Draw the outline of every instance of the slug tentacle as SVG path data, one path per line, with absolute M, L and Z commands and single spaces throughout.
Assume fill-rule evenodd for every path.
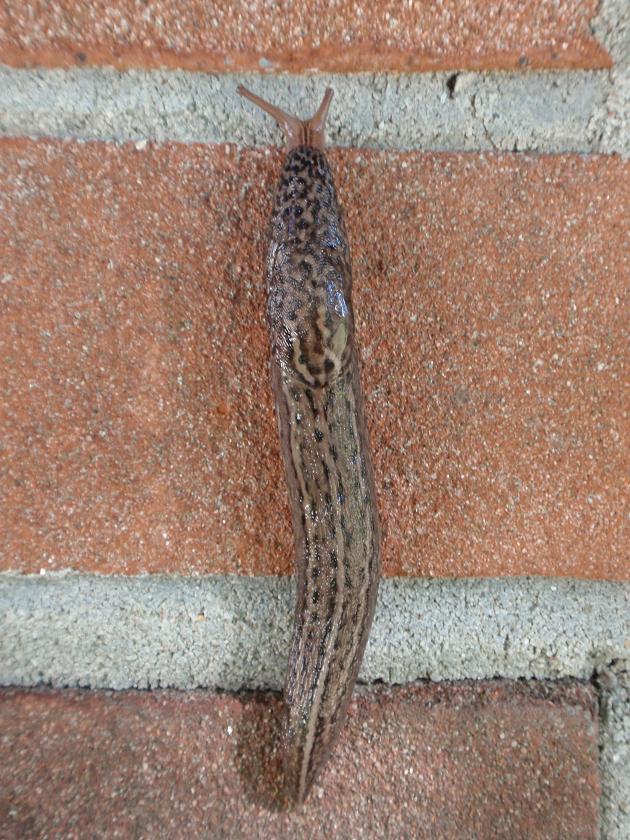
M 333 746 L 343 722 L 362 658 L 374 612 L 380 569 L 380 544 L 374 484 L 369 456 L 351 302 L 352 283 L 349 248 L 328 163 L 323 151 L 325 118 L 332 92 L 328 90 L 314 118 L 303 123 L 246 91 L 238 90 L 276 118 L 288 133 L 289 150 L 275 195 L 266 273 L 268 289 L 267 315 L 272 351 L 272 380 L 295 537 L 297 598 L 285 690 L 286 717 L 284 734 L 286 790 L 293 801 L 302 802 Z
M 251 101 L 275 119 L 284 132 L 287 140 L 287 150 L 303 145 L 323 150 L 325 146 L 325 124 L 329 107 L 334 93 L 331 88 L 327 88 L 321 103 L 315 115 L 307 120 L 302 120 L 287 113 L 278 107 L 257 96 L 242 85 L 237 86 L 238 93 Z

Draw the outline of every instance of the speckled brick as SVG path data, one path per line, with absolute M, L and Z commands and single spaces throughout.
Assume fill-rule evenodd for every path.
M 272 695 L 235 696 L 189 693 L 0 692 L 0 727 L 3 733 L 0 777 L 0 835 L 4 838 L 78 838 L 89 837 L 226 838 L 415 838 L 428 840 L 472 837 L 511 840 L 596 840 L 599 792 L 596 700 L 591 687 L 568 683 L 557 685 L 490 682 L 481 684 L 427 685 L 368 693 L 354 698 L 338 748 L 306 804 L 299 811 L 287 812 L 281 797 L 281 760 L 276 744 L 280 705 Z
M 5 241 L 0 289 L 1 567 L 33 571 L 69 568 L 97 572 L 288 573 L 292 566 L 292 540 L 269 382 L 263 271 L 270 196 L 282 160 L 279 151 L 175 145 L 143 147 L 19 139 L 1 141 L 1 180 Z M 539 574 L 628 579 L 630 572 L 624 518 L 630 450 L 627 419 L 628 233 L 629 163 L 613 157 L 434 154 L 333 150 L 330 156 L 347 219 L 354 260 L 355 308 L 384 539 L 385 573 L 430 576 Z
M 171 67 L 220 72 L 239 70 L 284 70 L 299 72 L 313 69 L 344 72 L 514 68 L 597 68 L 610 66 L 610 56 L 593 35 L 590 24 L 597 11 L 597 0 L 577 3 L 572 0 L 540 0 L 492 2 L 482 0 L 446 0 L 442 2 L 365 2 L 310 0 L 277 4 L 224 0 L 210 4 L 202 0 L 158 0 L 149 4 L 126 0 L 97 0 L 88 4 L 80 0 L 5 0 L 0 11 L 1 28 L 0 61 L 15 65 L 71 66 L 77 64 L 100 64 L 120 67 Z

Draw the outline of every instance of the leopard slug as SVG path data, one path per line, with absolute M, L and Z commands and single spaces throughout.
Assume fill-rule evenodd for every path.
M 302 802 L 331 751 L 342 726 L 364 652 L 374 612 L 380 569 L 380 542 L 373 474 L 369 456 L 351 302 L 351 272 L 349 248 L 333 181 L 324 149 L 324 126 L 333 91 L 328 88 L 319 109 L 310 120 L 300 121 L 240 86 L 238 91 L 276 119 L 286 134 L 287 154 L 274 198 L 266 268 L 268 325 L 271 345 L 273 387 L 295 539 L 297 599 L 284 695 L 285 704 L 284 747 L 286 793 L 293 802 Z

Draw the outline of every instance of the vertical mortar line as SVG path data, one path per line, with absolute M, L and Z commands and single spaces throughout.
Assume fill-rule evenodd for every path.
M 601 794 L 599 806 L 600 840 L 626 840 L 630 835 L 630 662 L 622 659 L 615 659 L 594 671 L 591 681 L 597 693 L 599 716 L 599 765 L 601 785 Z

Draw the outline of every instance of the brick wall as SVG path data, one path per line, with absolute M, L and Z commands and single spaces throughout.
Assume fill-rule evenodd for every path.
M 462 5 L 452 0 L 437 4 L 380 2 L 371 7 L 348 2 L 327 3 L 322 1 L 277 4 L 222 1 L 211 5 L 200 1 L 166 0 L 149 4 L 126 2 L 107 3 L 102 0 L 88 4 L 75 0 L 48 3 L 9 1 L 4 4 L 3 61 L 13 66 L 69 67 L 75 65 L 107 65 L 123 69 L 166 67 L 221 73 L 233 71 L 286 70 L 297 72 L 418 71 L 460 69 L 567 68 L 594 69 L 612 66 L 611 54 L 593 32 L 591 25 L 599 5 L 593 0 L 581 3 L 530 0 L 525 5 L 512 2 L 502 5 L 473 0 Z
M 0 541 L 0 684 L 0 715 L 6 735 L 0 819 L 7 837 L 80 836 L 88 823 L 99 836 L 245 836 L 255 829 L 267 836 L 622 837 L 627 833 L 627 661 L 629 645 L 628 476 L 628 120 L 630 25 L 623 2 L 429 3 L 294 3 L 275 11 L 260 3 L 9 2 L 0 9 L 0 173 L 4 245 L 0 289 L 0 411 L 2 494 Z M 281 687 L 291 609 L 292 542 L 269 384 L 262 270 L 271 193 L 282 157 L 278 132 L 234 92 L 241 80 L 289 110 L 308 113 L 327 84 L 334 86 L 330 157 L 351 240 L 361 361 L 384 539 L 384 582 L 362 679 L 338 753 L 303 813 L 275 812 L 274 695 L 242 692 Z M 186 721 L 206 721 L 193 745 Z M 410 685 L 374 689 L 374 680 Z

